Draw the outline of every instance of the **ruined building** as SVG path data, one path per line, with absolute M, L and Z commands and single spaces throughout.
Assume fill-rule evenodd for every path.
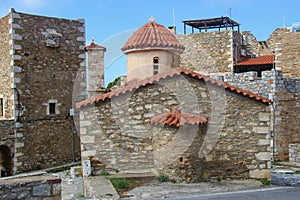
M 73 87 L 82 92 L 76 96 L 75 102 L 86 98 L 85 73 L 85 24 L 83 20 L 71 20 L 25 14 L 11 9 L 9 14 L 0 19 L 0 69 L 1 73 L 0 86 L 0 137 L 1 177 L 21 172 L 39 169 L 71 162 L 80 159 L 79 137 L 74 128 L 72 104 Z M 74 86 L 76 76 L 79 84 Z

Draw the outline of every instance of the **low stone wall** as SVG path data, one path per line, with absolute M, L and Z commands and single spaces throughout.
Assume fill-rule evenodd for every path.
M 259 78 L 253 74 L 256 72 L 251 72 L 239 73 L 229 74 L 224 76 L 224 82 L 226 82 L 232 85 L 234 85 L 240 88 L 246 89 L 263 96 L 268 97 L 268 94 L 271 93 L 274 87 L 274 71 L 264 71 L 262 72 L 262 76 L 263 77 Z M 282 75 L 280 74 L 282 73 L 278 72 L 278 76 Z
M 19 199 L 50 200 L 60 200 L 61 198 L 61 179 L 54 178 L 48 177 L 25 177 L 27 178 L 10 179 L 4 180 L 0 180 L 0 199 L 5 200 Z

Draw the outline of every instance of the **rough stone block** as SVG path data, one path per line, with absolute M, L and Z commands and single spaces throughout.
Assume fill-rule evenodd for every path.
M 95 136 L 84 135 L 86 136 L 81 136 L 81 142 L 84 143 L 95 143 Z
M 86 150 L 88 151 L 83 151 L 81 155 L 83 156 L 81 157 L 85 157 L 94 156 L 96 155 L 96 150 Z
M 253 131 L 257 133 L 269 133 L 270 129 L 269 127 L 253 127 Z
M 270 179 L 271 174 L 270 171 L 271 170 L 250 170 L 249 178 L 250 176 L 250 178 L 259 179 Z
M 61 184 L 53 184 L 52 187 L 52 191 L 53 191 L 52 195 L 58 196 L 61 195 Z
M 258 145 L 270 145 L 270 140 L 266 139 L 259 139 L 258 141 Z
M 90 126 L 92 124 L 91 121 L 87 121 L 81 120 L 80 122 L 80 126 L 83 127 Z
M 87 133 L 86 128 L 80 128 L 80 135 L 85 135 Z
M 18 142 L 15 143 L 15 148 L 24 147 L 24 143 Z
M 32 192 L 33 194 L 33 196 L 41 196 L 39 197 L 46 196 L 50 196 L 51 194 L 51 186 L 47 184 L 48 185 L 39 185 L 34 187 Z
M 269 121 L 270 119 L 270 117 L 268 113 L 259 113 L 259 121 Z
M 255 155 L 256 159 L 264 161 L 269 161 L 271 158 L 271 153 L 269 152 L 260 152 L 256 154 Z
M 22 68 L 18 66 L 14 66 L 14 71 L 15 73 L 20 72 L 22 72 Z

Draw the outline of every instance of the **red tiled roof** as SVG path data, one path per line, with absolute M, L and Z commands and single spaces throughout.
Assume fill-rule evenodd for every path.
M 196 115 L 180 111 L 180 110 L 175 109 L 175 110 L 161 114 L 151 119 L 151 123 L 153 124 L 174 125 L 177 127 L 184 125 L 186 123 L 194 125 L 197 124 L 204 124 L 208 122 L 207 117 L 198 116 Z
M 90 49 L 104 49 L 104 53 L 106 51 L 106 47 L 99 45 L 94 43 L 94 39 L 92 39 L 92 41 L 90 45 L 84 47 L 84 50 L 87 51 Z
M 262 56 L 257 58 L 250 58 L 239 62 L 234 65 L 234 66 L 238 66 L 253 65 L 266 65 L 273 64 L 274 56 L 270 55 L 264 55 L 266 56 Z
M 76 108 L 79 108 L 96 103 L 100 101 L 104 101 L 107 99 L 111 99 L 112 97 L 121 95 L 135 90 L 141 87 L 155 83 L 160 81 L 169 77 L 173 77 L 183 75 L 181 74 L 186 75 L 190 77 L 196 78 L 224 88 L 228 90 L 244 96 L 264 103 L 267 103 L 272 102 L 267 98 L 244 89 L 241 89 L 235 86 L 233 86 L 225 82 L 222 82 L 215 79 L 210 78 L 195 72 L 194 71 L 181 68 L 174 68 L 172 70 L 155 75 L 147 78 L 143 80 L 134 80 L 128 83 L 123 87 L 104 94 L 100 94 L 97 96 L 90 98 L 78 103 L 76 103 Z
M 163 26 L 155 22 L 149 22 L 141 27 L 136 31 L 134 32 L 121 49 L 124 53 L 127 53 L 131 51 L 140 50 L 144 50 L 150 48 L 169 49 L 176 50 L 181 52 L 185 49 L 183 45 L 178 41 L 174 34 Z

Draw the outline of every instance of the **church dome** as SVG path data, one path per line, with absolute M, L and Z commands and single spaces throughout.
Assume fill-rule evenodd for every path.
M 134 32 L 121 49 L 125 54 L 129 52 L 143 50 L 148 50 L 157 49 L 168 50 L 177 52 L 182 53 L 185 49 L 183 45 L 178 41 L 174 34 L 163 26 L 153 21 L 150 21 L 150 22 L 144 25 Z

